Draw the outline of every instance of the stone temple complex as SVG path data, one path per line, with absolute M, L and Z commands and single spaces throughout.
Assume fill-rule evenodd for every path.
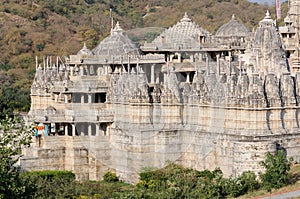
M 280 148 L 285 149 L 289 157 L 293 157 L 296 162 L 300 162 L 300 50 L 299 45 L 300 21 L 300 0 L 290 0 L 289 11 L 283 27 L 278 27 L 268 11 L 255 30 L 251 31 L 234 16 L 213 35 L 196 24 L 186 13 L 178 23 L 166 29 L 150 43 L 146 43 L 139 48 L 127 37 L 125 32 L 118 23 L 111 29 L 111 34 L 90 51 L 85 44 L 76 55 L 70 55 L 63 60 L 59 58 L 45 57 L 42 63 L 36 63 L 36 74 L 31 89 L 31 108 L 28 114 L 28 121 L 36 125 L 36 142 L 25 152 L 21 161 L 22 168 L 30 170 L 70 170 L 76 174 L 77 179 L 100 180 L 105 172 L 114 171 L 122 180 L 133 183 L 138 180 L 138 174 L 145 167 L 160 168 L 172 161 L 197 170 L 221 168 L 225 175 L 238 175 L 247 170 L 258 172 L 262 169 L 258 163 L 265 158 L 266 151 L 275 152 Z

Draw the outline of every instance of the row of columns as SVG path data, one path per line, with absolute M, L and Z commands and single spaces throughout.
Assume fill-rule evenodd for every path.
M 108 126 L 108 123 L 76 123 L 78 124 L 72 123 L 64 123 L 57 125 L 58 124 L 51 123 L 55 125 L 53 126 L 49 125 L 51 124 L 44 124 L 40 123 L 39 125 L 35 127 L 36 129 L 36 135 L 40 135 L 47 136 L 53 134 L 55 134 L 67 136 L 85 136 L 83 135 L 92 136 L 107 136 L 109 133 L 107 126 Z M 54 131 L 51 130 L 53 129 Z
M 151 71 L 150 84 L 156 84 L 154 83 L 159 84 L 159 79 L 160 71 L 155 71 L 155 66 L 157 65 L 153 64 L 151 66 Z
M 87 123 L 87 136 L 107 136 L 107 133 L 109 132 L 100 129 L 100 126 L 97 122 L 95 125 L 95 131 L 94 135 L 93 132 L 92 123 Z M 76 124 L 71 124 L 71 136 L 75 136 L 80 135 L 78 136 L 83 136 L 85 135 L 85 131 L 84 124 L 83 126 L 82 124 L 80 129 L 77 128 L 81 126 L 76 127 Z M 67 124 L 65 124 L 64 128 L 65 132 L 65 136 L 68 136 L 69 134 L 69 125 Z M 77 134 L 76 132 L 77 130 Z

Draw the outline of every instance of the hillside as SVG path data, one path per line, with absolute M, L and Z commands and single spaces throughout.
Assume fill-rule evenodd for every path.
M 223 24 L 230 20 L 233 14 L 250 28 L 255 27 L 260 20 L 264 17 L 265 11 L 269 9 L 274 17 L 274 7 L 269 7 L 255 3 L 251 3 L 246 0 L 195 0 L 191 1 L 179 0 L 71 0 L 67 1 L 59 0 L 4 0 L 0 7 L 0 51 L 1 55 L 0 64 L 0 78 L 2 83 L 0 89 L 1 93 L 0 102 L 2 105 L 1 110 L 5 109 L 8 113 L 12 110 L 17 111 L 28 111 L 29 107 L 29 90 L 35 71 L 35 55 L 40 59 L 45 55 L 58 55 L 62 56 L 75 53 L 80 49 L 85 41 L 90 49 L 94 47 L 104 38 L 110 33 L 110 8 L 115 21 L 120 21 L 121 26 L 126 30 L 131 30 L 130 35 L 134 41 L 138 42 L 141 40 L 150 40 L 156 36 L 162 29 L 162 27 L 167 27 L 172 25 L 182 18 L 184 11 L 188 13 L 189 17 L 202 27 L 213 33 Z M 282 8 L 284 17 L 287 10 L 287 4 L 285 3 Z

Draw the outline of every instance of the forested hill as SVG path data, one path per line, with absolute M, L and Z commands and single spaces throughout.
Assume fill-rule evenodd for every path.
M 250 28 L 254 28 L 264 16 L 268 8 L 274 18 L 274 7 L 269 7 L 266 5 L 260 5 L 256 3 L 251 3 L 246 0 L 2 0 L 0 7 L 0 98 L 0 112 L 5 113 L 14 110 L 18 110 L 27 111 L 29 107 L 29 91 L 35 70 L 35 56 L 38 56 L 41 60 L 43 55 L 60 55 L 62 56 L 75 53 L 81 48 L 85 41 L 90 49 L 94 47 L 104 38 L 110 33 L 110 8 L 115 21 L 119 21 L 123 29 L 127 30 L 131 29 L 147 27 L 167 27 L 172 25 L 179 21 L 183 16 L 185 12 L 199 25 L 204 28 L 213 33 L 223 24 L 227 22 L 231 19 L 232 14 L 235 14 L 236 18 L 243 22 Z M 287 2 L 282 6 L 283 18 L 287 10 Z M 144 28 L 141 34 L 147 34 Z

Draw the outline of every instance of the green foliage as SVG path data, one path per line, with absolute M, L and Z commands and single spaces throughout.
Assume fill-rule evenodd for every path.
M 130 196 L 134 198 L 144 197 L 145 198 L 210 198 L 223 198 L 228 196 L 237 197 L 251 191 L 253 191 L 259 188 L 254 172 L 246 172 L 236 178 L 224 178 L 221 170 L 217 168 L 213 171 L 206 170 L 200 171 L 184 168 L 181 165 L 171 164 L 165 168 L 154 171 L 149 171 L 140 173 L 140 181 L 136 184 L 137 188 L 135 192 L 132 192 Z
M 33 130 L 25 125 L 25 124 L 16 117 L 12 118 L 7 118 L 0 121 L 0 198 L 30 198 L 32 192 L 32 188 L 31 183 L 22 178 L 21 178 L 19 169 L 15 164 L 19 159 L 21 155 L 21 149 L 30 145 L 33 134 Z
M 226 190 L 229 192 L 226 194 L 232 197 L 237 197 L 241 195 L 243 195 L 249 192 L 252 192 L 258 189 L 260 186 L 257 180 L 256 181 L 256 176 L 253 172 L 249 171 L 245 171 L 247 172 L 243 172 L 242 175 L 236 178 L 229 178 L 226 182 Z
M 103 177 L 103 180 L 106 182 L 118 182 L 119 180 L 116 174 L 117 173 L 114 173 L 109 171 L 105 173 Z
M 28 198 L 35 198 L 39 199 L 46 198 L 94 198 L 145 198 L 149 199 L 156 198 L 201 198 L 201 199 L 237 197 L 256 190 L 260 187 L 256 175 L 252 172 L 248 171 L 237 177 L 224 178 L 221 170 L 217 168 L 213 171 L 206 170 L 201 171 L 185 168 L 179 165 L 171 163 L 164 168 L 155 170 L 146 170 L 140 173 L 140 180 L 135 186 L 124 183 L 118 181 L 116 174 L 108 171 L 104 176 L 104 180 L 99 182 L 91 181 L 85 181 L 81 182 L 75 181 L 74 174 L 67 171 L 50 171 L 28 172 L 23 173 L 21 179 L 31 185 L 27 190 Z
M 267 154 L 265 160 L 261 162 L 261 164 L 266 170 L 264 174 L 263 172 L 260 176 L 262 183 L 263 187 L 268 191 L 270 192 L 273 188 L 277 189 L 289 183 L 292 176 L 288 173 L 291 167 L 291 164 L 292 160 L 287 160 L 286 152 L 282 149 L 279 149 L 276 154 L 271 154 L 269 151 Z
M 73 183 L 75 179 L 75 175 L 72 172 L 68 171 L 35 171 L 31 172 L 26 172 L 22 174 L 22 178 L 25 179 L 33 184 L 34 184 L 35 190 L 34 188 L 33 198 L 39 199 L 46 198 L 62 198 L 69 197 L 72 193 Z
M 69 182 L 73 182 L 71 181 L 75 180 L 75 174 L 74 174 L 70 171 L 63 171 L 51 170 L 47 170 L 45 171 L 35 171 L 27 172 L 27 174 L 25 174 L 29 177 L 36 178 L 46 179 L 48 181 L 54 181 L 58 179 L 60 179 Z
M 0 119 L 4 119 L 6 116 L 13 117 L 14 113 L 14 111 L 29 111 L 30 105 L 30 98 L 29 91 L 27 90 L 21 89 L 19 86 L 15 87 L 11 86 L 13 85 L 7 85 L 7 83 L 5 83 L 0 86 L 0 92 L 1 90 L 0 97 Z
M 107 182 L 103 181 L 102 182 L 88 181 L 78 182 L 80 181 L 75 181 L 75 176 L 72 172 L 68 171 L 34 171 L 32 172 L 26 172 L 22 173 L 22 179 L 27 181 L 31 183 L 33 188 L 31 194 L 32 198 L 38 199 L 67 198 L 94 198 L 120 198 L 119 196 L 126 193 L 130 192 L 133 186 L 128 184 L 114 181 Z

